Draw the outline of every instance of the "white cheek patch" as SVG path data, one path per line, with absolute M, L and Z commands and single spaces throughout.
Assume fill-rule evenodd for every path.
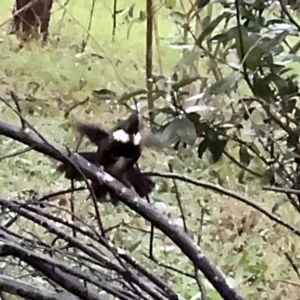
M 126 143 L 130 141 L 129 135 L 123 130 L 121 129 L 118 130 L 113 133 L 113 138 L 117 141 L 124 143 Z
M 113 133 L 113 136 L 114 140 L 124 143 L 126 143 L 130 142 L 130 138 L 129 134 L 127 134 L 124 130 L 120 129 Z M 133 135 L 133 139 L 132 141 L 135 146 L 139 145 L 141 140 L 141 135 L 139 132 Z
M 140 144 L 141 139 L 141 135 L 138 131 L 138 133 L 134 135 L 133 140 L 134 145 L 136 145 L 136 146 Z

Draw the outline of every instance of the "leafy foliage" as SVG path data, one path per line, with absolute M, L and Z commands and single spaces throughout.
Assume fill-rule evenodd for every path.
M 249 179 L 257 178 L 261 184 L 269 184 L 284 188 L 299 189 L 299 140 L 299 84 L 298 80 L 299 58 L 299 43 L 293 44 L 300 31 L 298 16 L 293 12 L 294 2 L 290 8 L 284 0 L 277 3 L 262 0 L 250 1 L 228 1 L 212 1 L 209 8 L 222 7 L 216 15 L 209 15 L 201 19 L 202 30 L 198 37 L 192 34 L 188 41 L 192 47 L 182 46 L 183 56 L 176 66 L 174 75 L 159 79 L 166 84 L 156 84 L 155 89 L 159 88 L 164 91 L 165 102 L 159 102 L 161 98 L 156 98 L 157 106 L 155 110 L 155 123 L 159 125 L 158 136 L 162 142 L 172 144 L 177 150 L 179 142 L 188 145 L 197 151 L 199 159 L 205 160 L 209 152 L 212 164 L 217 164 L 231 159 L 240 169 L 237 177 L 240 183 L 245 183 Z M 199 71 L 200 88 L 193 95 L 189 95 L 189 83 L 176 89 L 176 82 L 189 79 L 187 75 L 191 67 L 199 66 L 198 61 L 207 58 L 208 69 Z M 283 205 L 291 204 L 298 213 L 300 196 L 289 194 L 283 199 L 273 202 L 272 212 L 280 211 Z M 174 10 L 171 16 L 175 24 L 185 32 L 190 15 Z M 267 266 L 262 264 L 256 281 L 252 283 L 254 288 L 266 278 Z M 198 1 L 199 8 L 207 6 L 209 1 Z M 205 75 L 211 72 L 215 79 Z M 242 268 L 237 267 L 239 272 L 243 273 Z
M 232 1 L 196 1 L 203 14 L 213 7 L 213 12 L 201 19 L 202 31 L 197 36 L 193 31 L 193 18 L 174 1 L 165 1 L 165 7 L 158 12 L 158 23 L 164 74 L 157 73 L 153 78 L 154 87 L 152 94 L 155 104 L 154 112 L 157 136 L 164 144 L 172 144 L 178 152 L 156 153 L 146 152 L 142 167 L 164 172 L 168 171 L 168 163 L 174 162 L 174 172 L 195 178 L 220 183 L 249 194 L 293 224 L 299 222 L 299 214 L 289 206 L 291 202 L 296 208 L 299 201 L 296 196 L 272 198 L 259 190 L 259 183 L 299 189 L 298 171 L 299 141 L 298 73 L 300 58 L 292 45 L 299 30 L 297 17 L 287 6 L 277 7 L 265 1 L 239 1 L 239 7 Z M 119 104 L 136 104 L 142 112 L 146 105 L 147 92 L 144 82 L 144 49 L 145 19 L 143 3 L 134 4 L 128 1 L 118 15 L 118 29 L 115 44 L 111 44 L 109 30 L 98 30 L 111 22 L 111 3 L 97 3 L 101 12 L 91 34 L 95 38 L 84 53 L 80 53 L 81 43 L 85 33 L 75 21 L 64 22 L 65 27 L 59 41 L 42 48 L 37 45 L 28 45 L 20 50 L 5 39 L 1 44 L 1 95 L 13 88 L 20 95 L 23 114 L 46 136 L 69 145 L 76 142 L 72 124 L 78 121 L 112 123 L 126 111 L 104 101 L 117 99 Z M 196 240 L 199 234 L 199 214 L 205 212 L 201 245 L 226 276 L 229 282 L 242 290 L 246 298 L 256 299 L 270 296 L 271 291 L 287 299 L 284 284 L 273 284 L 283 278 L 295 279 L 290 267 L 283 259 L 279 250 L 283 245 L 297 257 L 298 242 L 284 230 L 272 227 L 273 223 L 253 216 L 248 208 L 222 196 L 182 183 L 178 183 L 188 221 L 188 226 Z M 19 191 L 30 189 L 42 193 L 64 187 L 70 184 L 55 173 L 53 163 L 30 152 L 19 157 L 1 162 L 3 175 L 0 180 L 7 193 L 14 197 Z M 144 231 L 150 230 L 148 224 L 141 225 L 140 219 L 122 207 L 117 213 L 109 206 L 101 207 L 107 224 L 113 226 L 122 219 L 129 225 L 111 232 L 109 239 L 142 261 L 148 245 L 148 235 L 132 228 L 141 226 Z M 158 190 L 152 195 L 156 205 L 174 220 L 181 220 L 172 183 L 167 180 L 157 180 Z M 195 299 L 200 298 L 198 289 L 188 278 L 146 261 L 147 265 L 185 297 Z M 193 269 L 178 249 L 158 235 L 154 251 L 158 259 L 192 273 Z M 86 194 L 75 199 L 78 213 L 93 226 L 91 207 L 84 201 Z M 68 9 L 86 25 L 88 12 L 82 5 L 70 3 Z M 1 151 L 20 150 L 21 146 L 1 139 Z M 1 104 L 1 118 L 15 122 L 19 121 L 5 106 Z M 210 299 L 220 299 L 212 287 L 204 280 Z M 61 32 L 55 22 L 51 29 L 55 34 Z M 67 120 L 63 114 L 78 104 L 70 113 Z M 229 164 L 228 157 L 232 157 L 238 165 Z M 189 87 L 196 85 L 196 92 L 190 93 Z M 189 74 L 195 66 L 200 72 Z M 178 47 L 169 49 L 170 43 Z M 253 176 L 261 180 L 253 182 Z
M 210 151 L 214 162 L 218 161 L 227 149 L 228 141 L 234 141 L 241 149 L 239 159 L 240 163 L 247 169 L 263 177 L 264 183 L 271 182 L 281 186 L 288 186 L 298 189 L 296 158 L 300 153 L 298 149 L 299 134 L 296 129 L 299 125 L 299 109 L 297 105 L 297 98 L 299 94 L 299 88 L 297 80 L 297 72 L 291 66 L 299 63 L 299 56 L 285 48 L 290 38 L 295 35 L 300 28 L 283 3 L 276 4 L 282 13 L 280 17 L 276 14 L 276 8 L 275 4 L 270 8 L 265 0 L 239 2 L 238 8 L 235 2 L 229 1 L 219 1 L 224 8 L 223 13 L 212 19 L 209 16 L 203 20 L 203 30 L 195 42 L 205 53 L 204 43 L 215 44 L 216 56 L 209 58 L 214 61 L 220 60 L 225 76 L 221 75 L 221 68 L 217 66 L 219 75 L 216 81 L 207 86 L 204 92 L 187 99 L 186 94 L 183 90 L 194 80 L 202 80 L 201 76 L 190 78 L 184 77 L 180 81 L 178 73 L 174 73 L 171 79 L 160 77 L 159 84 L 165 95 L 170 95 L 169 108 L 156 109 L 157 121 L 161 126 L 159 135 L 163 142 L 176 144 L 180 141 L 185 144 L 193 145 L 199 138 L 203 139 L 198 144 L 198 155 L 201 159 L 206 151 Z M 220 24 L 227 24 L 220 33 Z M 161 114 L 165 114 L 169 117 L 162 118 Z M 191 64 L 186 61 L 186 68 Z M 208 4 L 199 2 L 200 6 Z M 184 25 L 175 20 L 176 24 Z M 265 15 L 268 10 L 270 15 Z

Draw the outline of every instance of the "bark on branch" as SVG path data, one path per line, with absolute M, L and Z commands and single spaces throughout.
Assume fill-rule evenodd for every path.
M 79 300 L 79 298 L 74 298 L 74 296 L 67 296 L 60 293 L 53 292 L 38 288 L 34 286 L 26 284 L 16 280 L 11 277 L 4 275 L 0 275 L 0 290 L 9 294 L 15 295 L 23 297 L 27 299 L 32 299 L 55 300 L 74 300 L 78 299 Z
M 59 144 L 42 140 L 38 135 L 31 131 L 20 128 L 2 121 L 0 121 L 0 134 L 18 141 L 31 147 L 35 150 L 61 162 L 66 162 L 66 156 L 80 169 L 87 178 L 97 180 L 101 183 L 106 185 L 117 194 L 122 202 L 150 222 L 172 240 L 191 261 L 196 268 L 200 270 L 225 300 L 242 300 L 243 298 L 239 295 L 235 289 L 229 287 L 224 276 L 208 258 L 201 248 L 194 243 L 194 242 L 181 228 L 174 224 L 166 217 L 146 201 L 138 197 L 138 195 L 131 190 L 128 189 L 117 180 L 99 168 L 92 164 L 76 153 L 71 153 L 63 146 Z

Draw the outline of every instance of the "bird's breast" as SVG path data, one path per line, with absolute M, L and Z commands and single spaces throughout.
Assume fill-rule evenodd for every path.
M 127 143 L 113 142 L 109 148 L 108 151 L 110 154 L 116 157 L 124 157 L 129 158 L 139 156 L 141 153 L 141 146 L 139 145 L 135 145 L 129 142 L 130 143 Z

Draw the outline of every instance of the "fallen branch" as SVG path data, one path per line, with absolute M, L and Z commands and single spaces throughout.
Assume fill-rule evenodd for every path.
M 38 288 L 34 286 L 23 283 L 5 275 L 0 275 L 0 290 L 9 294 L 15 295 L 29 299 L 33 299 L 54 300 L 79 300 L 79 298 L 72 296 L 63 295 L 62 293 L 51 292 L 43 289 Z
M 31 147 L 35 150 L 61 162 L 66 162 L 66 157 L 81 170 L 86 177 L 93 180 L 97 180 L 111 189 L 119 196 L 122 202 L 150 222 L 159 229 L 177 245 L 186 256 L 190 259 L 194 266 L 200 270 L 204 274 L 208 280 L 225 300 L 241 300 L 243 299 L 234 288 L 229 287 L 224 276 L 210 261 L 200 247 L 196 245 L 192 239 L 178 226 L 174 224 L 166 217 L 146 201 L 140 198 L 134 191 L 130 190 L 113 177 L 104 172 L 103 168 L 99 168 L 92 164 L 76 153 L 71 153 L 66 148 L 59 144 L 47 141 L 47 144 L 35 133 L 29 129 L 23 130 L 22 128 L 0 121 L 0 134 L 18 141 Z

